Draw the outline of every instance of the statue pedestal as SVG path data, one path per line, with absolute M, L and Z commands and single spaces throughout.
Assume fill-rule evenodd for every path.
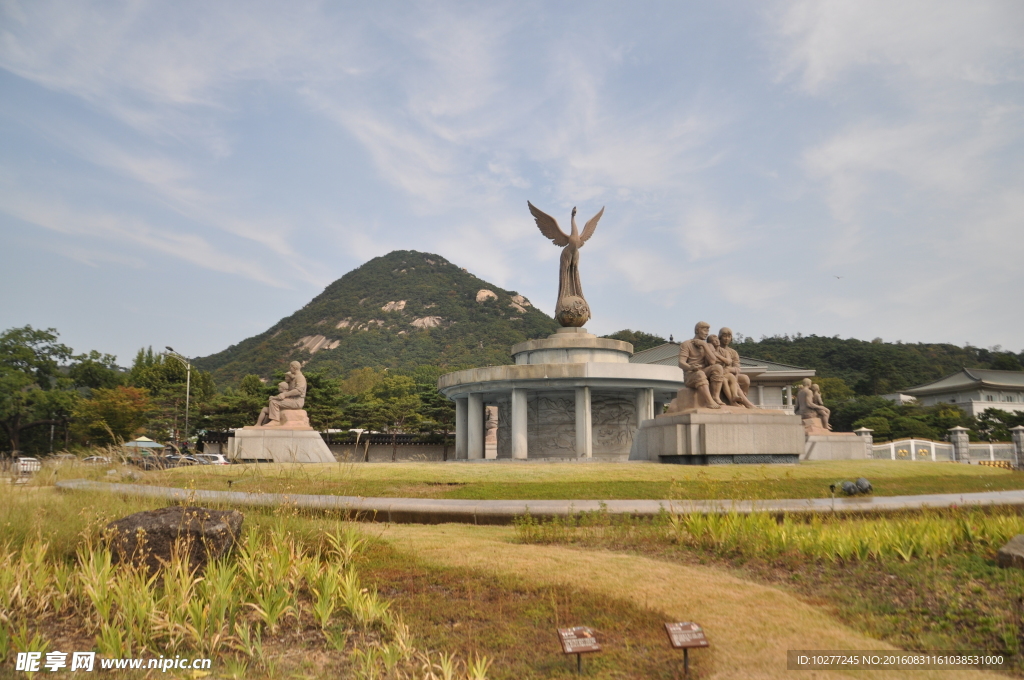
M 864 440 L 854 433 L 829 433 L 827 434 L 810 434 L 806 436 L 806 444 L 805 453 L 801 456 L 800 460 L 861 460 L 867 457 Z
M 799 417 L 775 410 L 758 410 L 724 406 L 722 409 L 693 409 L 685 413 L 668 413 L 643 422 L 634 437 L 629 460 L 646 460 L 655 462 L 698 465 L 721 464 L 765 464 L 784 463 L 795 464 L 805 452 L 805 435 Z
M 234 462 L 318 463 L 335 463 L 336 459 L 319 433 L 310 426 L 307 413 L 303 410 L 283 410 L 281 414 L 281 425 L 268 427 L 250 426 L 236 430 L 233 437 L 229 440 L 228 459 Z

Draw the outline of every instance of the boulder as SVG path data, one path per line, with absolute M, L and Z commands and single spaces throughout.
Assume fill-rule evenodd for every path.
M 999 566 L 1005 568 L 1013 568 L 1024 569 L 1024 534 L 1018 534 L 1011 539 L 1008 543 L 998 550 L 996 559 Z
M 853 483 L 848 481 L 843 481 L 841 484 L 842 491 L 849 496 L 856 495 L 858 492 L 857 486 Z
M 869 481 L 865 478 L 861 477 L 856 480 L 856 486 L 859 492 L 863 494 L 869 493 L 873 491 L 873 487 Z
M 202 571 L 208 560 L 217 558 L 228 552 L 241 532 L 243 515 L 236 510 L 224 511 L 195 507 L 173 506 L 150 511 L 139 512 L 108 524 L 106 528 L 114 562 L 124 561 L 145 564 L 152 573 L 170 562 L 176 543 L 187 557 L 190 569 Z

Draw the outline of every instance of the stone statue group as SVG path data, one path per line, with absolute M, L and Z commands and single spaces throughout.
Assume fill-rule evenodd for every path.
M 686 388 L 692 391 L 688 403 L 680 403 L 679 398 L 669 410 L 681 410 L 688 407 L 700 407 L 714 409 L 730 406 L 752 409 L 757 408 L 748 398 L 751 378 L 742 374 L 738 352 L 731 347 L 733 333 L 729 327 L 722 327 L 717 336 L 710 333 L 710 325 L 702 321 L 696 324 L 694 337 L 680 344 L 678 364 L 683 371 Z M 797 395 L 795 411 L 805 422 L 805 427 L 814 427 L 807 422 L 817 417 L 825 430 L 832 430 L 829 422 L 830 410 L 823 405 L 820 387 L 805 377 Z
M 696 324 L 694 338 L 681 343 L 679 351 L 679 366 L 683 370 L 686 387 L 696 392 L 697 400 L 696 406 L 715 409 L 727 406 L 755 408 L 748 398 L 750 379 L 741 373 L 738 352 L 730 347 L 733 339 L 732 330 L 726 327 L 719 330 L 718 336 L 710 334 L 710 325 L 703 321 Z

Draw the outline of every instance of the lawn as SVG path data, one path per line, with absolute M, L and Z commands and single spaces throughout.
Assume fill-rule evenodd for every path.
M 864 476 L 872 482 L 875 494 L 883 496 L 941 493 L 962 493 L 1024 489 L 1024 473 L 976 465 L 866 460 L 805 462 L 798 465 L 756 466 L 737 465 L 699 467 L 634 463 L 403 463 L 393 464 L 282 465 L 274 464 L 189 467 L 143 474 L 141 482 L 145 484 L 242 491 L 342 495 L 347 496 L 517 500 L 576 499 L 768 499 L 829 497 L 829 484 Z

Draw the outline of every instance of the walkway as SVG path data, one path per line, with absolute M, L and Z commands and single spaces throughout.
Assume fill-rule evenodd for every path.
M 1024 490 L 955 494 L 930 494 L 910 496 L 867 496 L 829 499 L 733 500 L 676 501 L 662 500 L 474 500 L 360 497 L 320 495 L 252 493 L 95 482 L 86 480 L 57 481 L 58 490 L 96 491 L 151 498 L 255 507 L 272 507 L 286 505 L 300 508 L 341 511 L 369 521 L 434 524 L 454 522 L 472 524 L 510 524 L 515 517 L 527 514 L 540 518 L 575 515 L 584 512 L 604 511 L 613 514 L 652 516 L 664 511 L 678 513 L 770 512 L 787 513 L 871 512 L 959 506 L 1024 506 Z

